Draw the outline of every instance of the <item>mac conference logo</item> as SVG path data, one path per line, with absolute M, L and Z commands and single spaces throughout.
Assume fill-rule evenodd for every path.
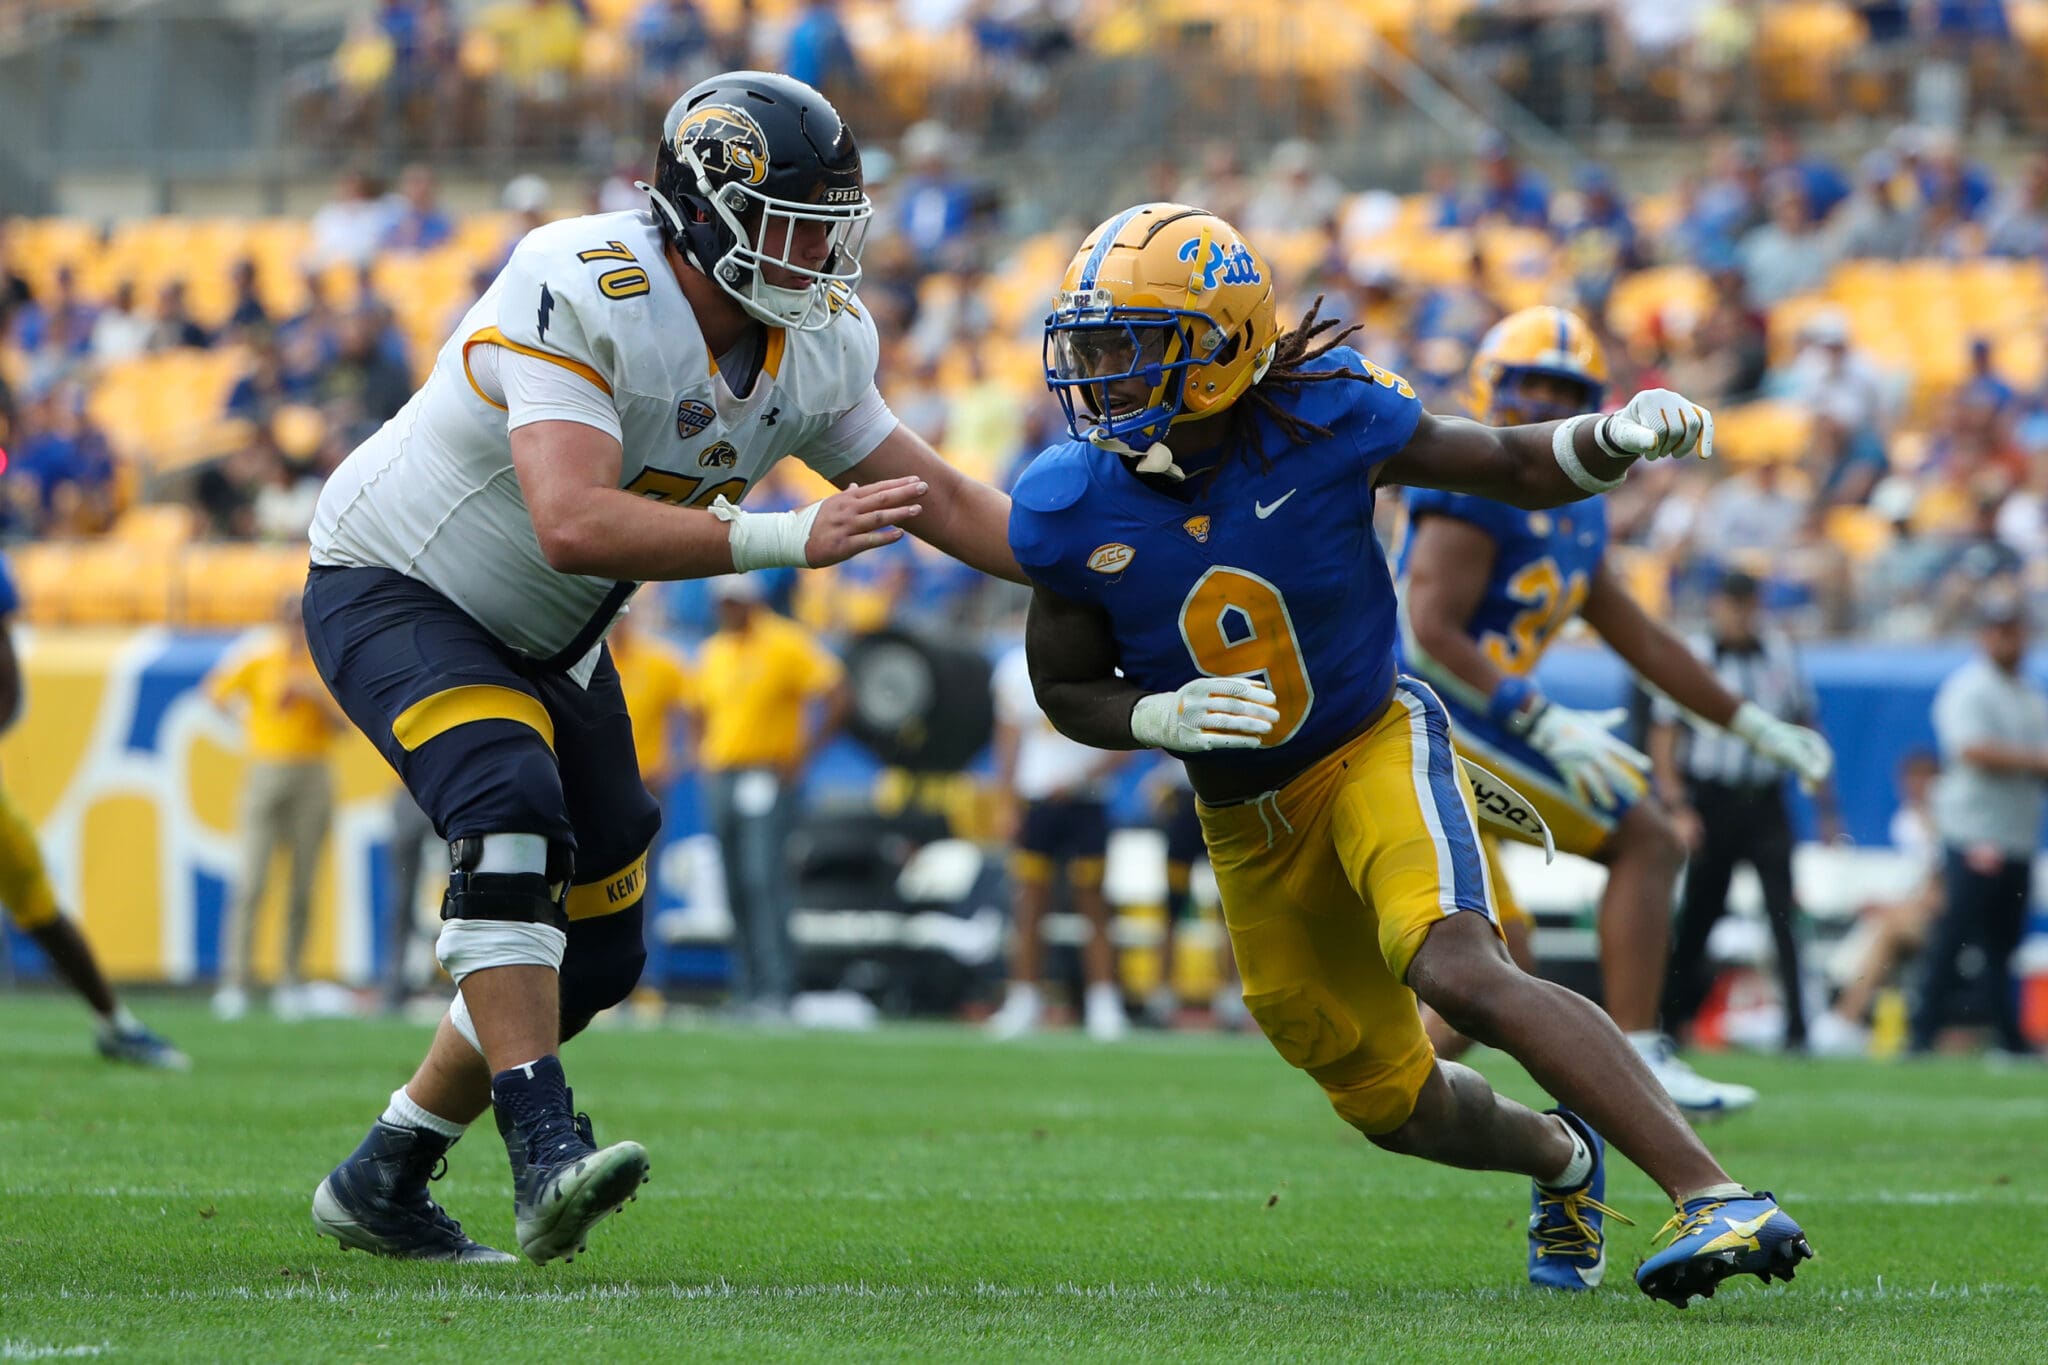
M 678 402 L 676 425 L 679 438 L 688 439 L 702 432 L 715 420 L 715 412 L 709 404 L 697 399 L 683 399 Z

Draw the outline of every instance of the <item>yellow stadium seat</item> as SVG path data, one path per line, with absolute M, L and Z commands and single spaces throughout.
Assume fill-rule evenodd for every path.
M 246 626 L 274 620 L 283 598 L 303 584 L 309 556 L 306 545 L 205 544 L 186 547 L 175 565 L 175 598 L 178 620 L 188 626 L 221 627 Z
M 1859 506 L 1842 506 L 1829 509 L 1826 515 L 1825 530 L 1828 539 L 1842 550 L 1854 562 L 1861 563 L 1873 557 L 1890 543 L 1892 536 L 1890 524 L 1881 516 L 1868 508 Z
M 171 577 L 169 549 L 110 539 L 94 541 L 33 544 L 22 548 L 14 557 L 21 579 L 25 618 L 36 625 L 127 625 L 160 623 L 168 619 Z
M 1813 416 L 1799 405 L 1773 400 L 1764 400 L 1715 411 L 1715 454 L 1736 464 L 1795 463 L 1809 453 Z
M 114 540 L 146 548 L 171 549 L 181 546 L 191 539 L 194 531 L 192 513 L 183 504 L 151 504 L 130 506 L 119 515 L 109 533 Z

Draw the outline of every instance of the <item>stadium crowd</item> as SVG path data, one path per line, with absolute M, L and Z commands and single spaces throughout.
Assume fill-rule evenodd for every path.
M 1944 134 L 1906 127 L 1847 167 L 1808 153 L 1792 134 L 1713 143 L 1704 174 L 1657 193 L 1633 193 L 1594 163 L 1555 185 L 1492 141 L 1466 166 L 1436 166 L 1423 193 L 1403 197 L 1339 183 L 1307 142 L 1282 142 L 1250 166 L 1220 143 L 1184 175 L 1162 164 L 1139 191 L 1199 203 L 1245 223 L 1273 259 L 1292 315 L 1314 298 L 1363 329 L 1362 349 L 1414 381 L 1436 408 L 1458 410 L 1471 346 L 1505 310 L 1547 300 L 1581 309 L 1604 336 L 1615 392 L 1666 383 L 1715 405 L 1722 457 L 1709 478 L 1644 477 L 1615 498 L 1615 523 L 1639 589 L 1688 609 L 1731 562 L 1758 573 L 1796 631 L 1909 638 L 1943 630 L 1960 601 L 1993 579 L 2048 594 L 2048 155 L 1995 174 Z M 0 237 L 0 538 L 59 542 L 103 535 L 138 502 L 183 501 L 201 538 L 301 540 L 321 478 L 358 440 L 401 407 L 442 341 L 526 228 L 555 214 L 638 203 L 625 167 L 568 196 L 527 175 L 505 187 L 502 214 L 459 216 L 442 207 L 434 171 L 413 165 L 388 189 L 352 171 L 308 222 L 20 221 Z M 960 135 L 930 122 L 907 130 L 881 185 L 862 292 L 884 337 L 883 389 L 899 416 L 978 476 L 1001 479 L 1053 429 L 1038 370 L 1039 309 L 1078 220 L 1044 234 L 1012 235 L 998 189 L 979 181 Z M 867 627 L 904 608 L 977 619 L 979 583 L 908 549 L 843 571 L 811 619 L 822 627 Z

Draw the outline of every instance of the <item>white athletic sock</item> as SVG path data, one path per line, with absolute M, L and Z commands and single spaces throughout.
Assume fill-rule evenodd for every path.
M 391 1125 L 428 1131 L 451 1139 L 460 1137 L 465 1130 L 466 1125 L 439 1117 L 413 1101 L 403 1086 L 392 1093 L 388 1106 L 380 1121 Z
M 1594 1162 L 1594 1152 L 1576 1127 L 1559 1116 L 1553 1116 L 1571 1139 L 1573 1146 L 1573 1156 L 1555 1178 L 1536 1182 L 1549 1190 L 1571 1190 L 1583 1185 L 1591 1175 Z
M 99 1032 L 102 1036 L 111 1037 L 139 1030 L 141 1025 L 124 1004 L 116 1003 L 112 1013 L 98 1017 Z
M 1750 1192 L 1744 1186 L 1734 1183 L 1726 1183 L 1706 1187 L 1681 1195 L 1676 1202 L 1681 1208 L 1700 1199 L 1728 1200 L 1750 1198 Z
M 1640 1054 L 1647 1056 L 1658 1052 L 1663 1044 L 1664 1036 L 1660 1031 L 1654 1030 L 1626 1032 L 1625 1036 Z

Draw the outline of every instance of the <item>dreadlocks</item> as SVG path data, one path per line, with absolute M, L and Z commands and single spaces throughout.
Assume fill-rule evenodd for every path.
M 1324 298 L 1319 294 L 1296 327 L 1281 334 L 1268 370 L 1231 411 L 1228 449 L 1248 451 L 1258 459 L 1262 472 L 1271 473 L 1272 459 L 1258 443 L 1255 414 L 1268 416 L 1292 445 L 1332 436 L 1330 428 L 1303 419 L 1283 407 L 1270 392 L 1277 389 L 1294 389 L 1306 384 L 1333 381 L 1373 381 L 1371 376 L 1346 367 L 1318 370 L 1301 368 L 1341 345 L 1362 327 L 1357 323 L 1325 336 L 1341 325 L 1338 319 L 1320 317 Z

